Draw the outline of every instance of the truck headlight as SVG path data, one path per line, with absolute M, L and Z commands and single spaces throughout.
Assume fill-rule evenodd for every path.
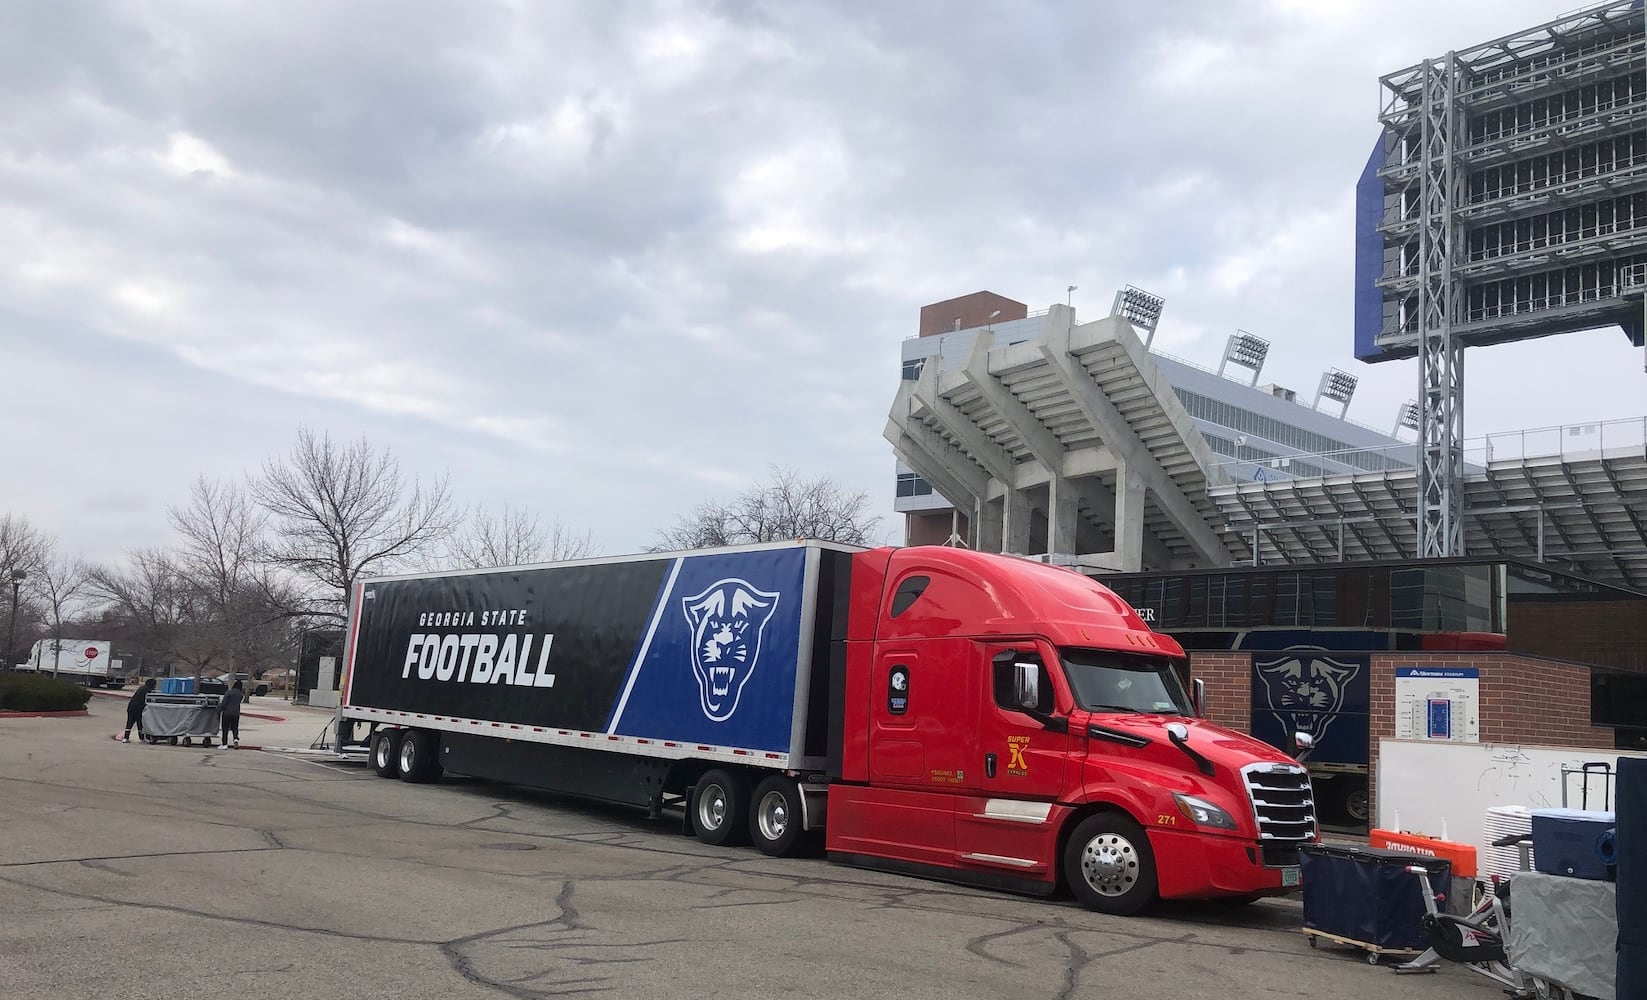
M 1220 829 L 1235 830 L 1237 827 L 1234 819 L 1228 812 L 1200 798 L 1175 792 L 1173 797 L 1179 812 L 1196 825 Z

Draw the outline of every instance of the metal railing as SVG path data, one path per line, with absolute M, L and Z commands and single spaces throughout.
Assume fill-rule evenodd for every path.
M 1497 432 L 1463 441 L 1465 465 L 1481 468 L 1500 462 L 1523 462 L 1552 458 L 1566 460 L 1640 456 L 1647 459 L 1647 417 L 1640 417 Z M 1369 448 L 1343 449 L 1327 452 L 1290 455 L 1263 461 L 1228 459 L 1215 466 L 1239 483 L 1259 477 L 1238 474 L 1243 470 L 1264 470 L 1263 480 L 1271 478 L 1314 479 L 1320 476 L 1294 475 L 1287 470 L 1293 462 L 1316 464 L 1323 460 L 1349 464 L 1355 455 L 1387 456 L 1398 453 L 1415 456 L 1416 442 Z

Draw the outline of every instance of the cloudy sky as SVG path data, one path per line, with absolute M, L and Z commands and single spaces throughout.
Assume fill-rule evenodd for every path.
M 894 460 L 880 434 L 898 379 L 898 351 L 922 304 L 987 287 L 1042 309 L 1073 284 L 1083 318 L 1105 313 L 1115 288 L 1130 281 L 1168 298 L 1159 344 L 1176 355 L 1210 363 L 1237 326 L 1273 340 L 1269 376 L 1305 391 L 1334 364 L 1364 377 L 1350 416 L 1384 427 L 1417 386 L 1414 362 L 1367 369 L 1351 361 L 1352 186 L 1377 135 L 1378 75 L 1557 15 L 1573 3 L 1436 4 L 1431 0 L 1180 2 L 557 2 L 5 2 L 0 54 L 0 448 L 0 508 L 23 512 L 93 559 L 167 538 L 164 513 L 197 474 L 237 476 L 288 445 L 299 422 L 392 447 L 415 473 L 450 471 L 461 500 L 525 504 L 594 534 L 605 552 L 634 551 L 695 501 L 736 492 L 779 462 L 868 491 L 890 516 Z M 1471 354 L 1467 433 L 1647 414 L 1642 356 L 1615 330 Z

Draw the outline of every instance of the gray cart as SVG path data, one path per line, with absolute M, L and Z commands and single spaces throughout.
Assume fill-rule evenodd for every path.
M 203 745 L 209 747 L 220 732 L 221 720 L 221 695 L 175 695 L 149 694 L 142 716 L 141 737 L 145 742 L 156 743 L 166 740 L 175 746 L 180 742 L 187 747 L 197 738 L 201 738 Z

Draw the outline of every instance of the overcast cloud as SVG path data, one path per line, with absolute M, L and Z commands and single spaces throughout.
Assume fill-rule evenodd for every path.
M 414 472 L 450 470 L 461 500 L 523 503 L 595 535 L 605 552 L 634 551 L 695 501 L 738 491 L 778 462 L 872 492 L 892 534 L 893 457 L 880 434 L 898 379 L 898 351 L 924 303 L 988 288 L 1043 309 L 1073 284 L 1082 318 L 1105 314 L 1116 286 L 1133 282 L 1168 298 L 1158 345 L 1209 364 L 1237 326 L 1273 340 L 1268 377 L 1309 392 L 1325 366 L 1347 367 L 1364 378 L 1350 416 L 1384 428 L 1417 387 L 1415 363 L 1364 368 L 1351 360 L 1352 187 L 1377 135 L 1378 75 L 1558 15 L 1571 4 L 1384 2 L 1101 3 L 517 2 L 10 2 L 0 34 L 0 361 L 7 398 L 0 426 L 5 502 L 95 559 L 166 538 L 164 511 L 198 474 L 235 476 L 289 445 L 298 422 L 394 447 Z M 1616 330 L 1470 355 L 1467 433 L 1647 414 L 1642 357 Z

